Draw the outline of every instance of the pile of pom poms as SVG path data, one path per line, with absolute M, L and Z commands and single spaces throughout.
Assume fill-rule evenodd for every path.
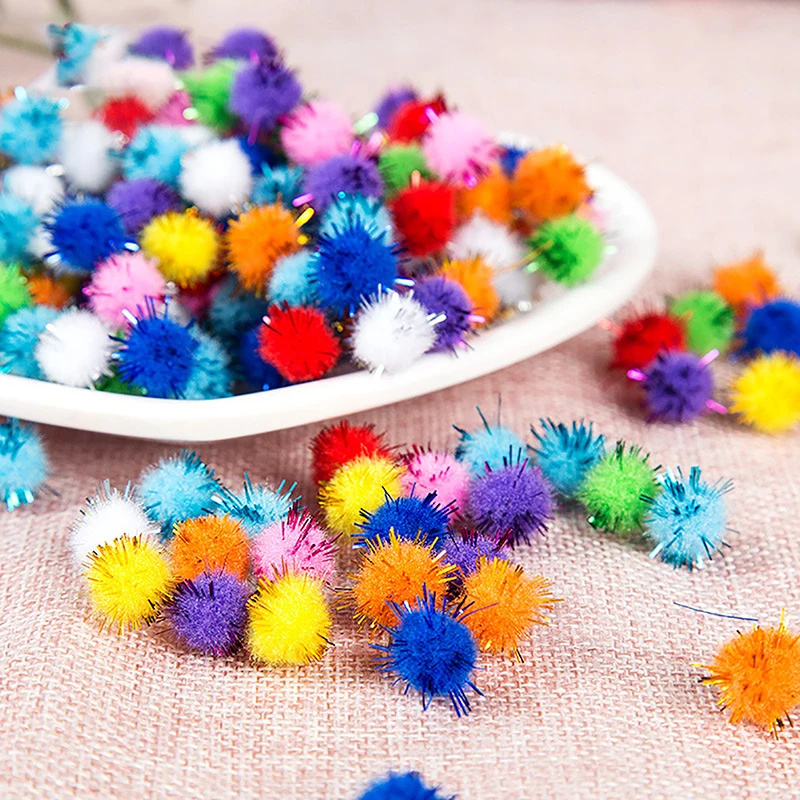
M 784 295 L 777 277 L 760 252 L 747 259 L 715 269 L 713 288 L 702 288 L 668 299 L 663 310 L 650 309 L 630 315 L 617 323 L 606 321 L 600 324 L 613 334 L 611 369 L 622 371 L 633 384 L 638 384 L 649 421 L 677 423 L 691 422 L 707 412 L 731 413 L 745 424 L 763 432 L 776 434 L 796 427 L 800 421 L 800 302 Z M 716 399 L 716 383 L 711 364 L 721 355 L 728 355 L 736 371 L 723 397 L 728 406 Z
M 400 372 L 428 352 L 458 353 L 482 327 L 530 305 L 541 276 L 569 287 L 590 278 L 607 251 L 584 168 L 563 146 L 531 149 L 495 139 L 481 120 L 450 105 L 442 96 L 423 96 L 409 86 L 389 90 L 369 113 L 354 121 L 337 103 L 307 93 L 271 37 L 254 29 L 235 29 L 199 58 L 181 30 L 158 26 L 131 40 L 124 32 L 73 23 L 49 29 L 57 59 L 53 93 L 18 88 L 0 105 L 0 155 L 5 166 L 0 182 L 0 371 L 80 387 L 159 398 L 208 399 L 316 380 L 336 370 L 359 367 L 380 373 Z

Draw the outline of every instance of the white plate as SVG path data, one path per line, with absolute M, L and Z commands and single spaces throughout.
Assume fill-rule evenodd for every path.
M 591 281 L 571 290 L 546 285 L 543 298 L 534 308 L 473 337 L 472 349 L 458 354 L 428 354 L 402 374 L 376 377 L 366 372 L 356 372 L 271 391 L 219 399 L 195 401 L 144 398 L 74 388 L 8 375 L 0 375 L 0 414 L 65 427 L 156 440 L 197 442 L 229 439 L 298 426 L 390 404 L 456 385 L 501 369 L 564 342 L 616 311 L 636 292 L 654 266 L 657 249 L 656 224 L 642 199 L 628 184 L 601 165 L 591 165 L 588 174 L 603 221 L 610 252 Z

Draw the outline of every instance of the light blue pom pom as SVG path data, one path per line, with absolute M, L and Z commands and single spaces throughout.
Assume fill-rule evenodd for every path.
M 200 343 L 194 353 L 192 370 L 186 387 L 181 395 L 182 399 L 191 400 L 204 400 L 231 396 L 232 375 L 229 356 L 219 341 L 194 327 L 191 331 L 192 336 Z
M 23 200 L 13 195 L 0 193 L 0 262 L 29 262 L 29 244 L 34 234 L 39 221 L 32 208 Z
M 217 514 L 222 515 L 226 514 L 239 521 L 249 536 L 254 538 L 263 528 L 286 518 L 294 502 L 299 499 L 290 497 L 296 486 L 296 482 L 284 491 L 286 482 L 282 481 L 276 490 L 250 482 L 249 475 L 245 473 L 243 489 L 238 494 L 226 489 L 221 491 L 215 498 L 217 505 Z
M 315 303 L 314 281 L 316 256 L 305 249 L 279 259 L 275 266 L 269 281 L 268 292 L 272 303 L 287 303 L 291 306 L 307 305 Z
M 10 419 L 7 423 L 0 425 L 0 502 L 4 503 L 9 511 L 34 501 L 47 478 L 49 470 L 48 460 L 38 433 L 33 427 L 20 424 L 18 420 Z
M 574 496 L 582 484 L 587 472 L 600 461 L 605 453 L 605 444 L 603 435 L 594 436 L 592 423 L 587 425 L 582 422 L 572 422 L 571 428 L 564 424 L 542 419 L 540 422 L 542 429 L 541 433 L 531 426 L 531 432 L 538 440 L 538 447 L 531 449 L 537 454 L 536 463 L 559 494 L 568 497 Z
M 336 231 L 346 228 L 349 222 L 359 222 L 368 229 L 372 226 L 375 230 L 384 233 L 384 241 L 388 244 L 394 241 L 394 231 L 391 219 L 385 207 L 379 200 L 359 194 L 346 194 L 342 193 L 324 212 L 320 229 L 320 233 L 330 236 L 335 235 Z
M 34 351 L 45 328 L 59 316 L 59 310 L 46 306 L 35 306 L 24 308 L 8 316 L 0 329 L 0 371 L 27 378 L 44 379 L 34 355 Z
M 215 290 L 214 296 L 208 312 L 208 323 L 214 335 L 225 343 L 232 346 L 249 330 L 261 321 L 266 312 L 267 306 L 265 300 L 241 288 L 234 276 L 227 276 Z
M 58 58 L 57 65 L 57 82 L 63 86 L 69 86 L 79 82 L 85 77 L 84 72 L 86 65 L 96 46 L 103 36 L 98 29 L 88 26 L 72 22 L 61 26 L 57 25 L 48 25 L 48 34 Z
M 48 99 L 32 97 L 22 90 L 18 90 L 18 98 L 7 103 L 0 110 L 0 151 L 18 163 L 27 165 L 45 163 L 54 157 L 61 141 L 63 129 L 59 102 Z
M 286 208 L 293 209 L 292 202 L 301 193 L 304 173 L 301 167 L 287 167 L 283 166 L 271 167 L 267 164 L 262 164 L 263 175 L 256 180 L 251 196 L 252 202 L 257 205 L 266 205 L 275 203 L 279 200 Z
M 526 443 L 511 430 L 499 424 L 494 426 L 489 425 L 481 410 L 477 408 L 484 427 L 469 432 L 454 425 L 455 430 L 459 433 L 460 439 L 455 452 L 456 458 L 467 466 L 473 475 L 483 475 L 487 466 L 493 471 L 499 470 L 505 465 L 516 464 L 522 461 L 527 449 Z
M 142 127 L 133 138 L 123 157 L 123 173 L 126 180 L 136 180 L 146 178 L 153 178 L 172 186 L 177 186 L 181 171 L 181 159 L 188 149 L 188 145 L 184 139 L 175 129 L 166 126 L 152 125 Z
M 702 480 L 700 467 L 690 468 L 689 479 L 685 479 L 680 469 L 674 474 L 668 472 L 658 478 L 662 490 L 656 498 L 646 500 L 650 507 L 648 514 L 644 521 L 645 537 L 656 541 L 656 546 L 650 554 L 651 559 L 657 557 L 675 567 L 702 568 L 722 546 L 728 546 L 722 539 L 728 529 L 724 495 L 732 489 L 732 481 L 720 481 L 712 485 Z

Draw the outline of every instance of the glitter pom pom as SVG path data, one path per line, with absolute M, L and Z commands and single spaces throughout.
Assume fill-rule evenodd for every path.
M 388 244 L 392 244 L 394 231 L 390 215 L 383 204 L 378 200 L 358 194 L 338 195 L 324 213 L 320 227 L 319 233 L 329 236 L 335 236 L 353 223 L 362 226 L 374 236 L 376 231 L 382 234 L 384 241 Z
M 135 235 L 155 217 L 174 211 L 180 210 L 181 204 L 179 197 L 169 186 L 153 178 L 143 178 L 138 180 L 116 182 L 110 189 L 106 198 L 107 203 L 119 216 L 128 235 Z
M 271 302 L 278 304 L 287 303 L 292 306 L 312 305 L 316 299 L 316 255 L 306 250 L 302 250 L 296 253 L 279 258 L 276 262 L 268 283 L 267 294 Z
M 541 270 L 548 278 L 568 286 L 573 286 L 588 279 L 600 264 L 603 258 L 605 246 L 602 234 L 592 222 L 577 215 L 570 215 L 547 221 L 538 228 L 529 239 L 529 245 L 536 255 L 535 259 L 529 269 Z
M 70 280 L 44 273 L 30 274 L 27 281 L 30 293 L 35 304 L 61 310 L 66 309 L 73 301 L 71 291 Z
M 467 431 L 456 426 L 453 426 L 459 435 L 460 440 L 455 452 L 456 458 L 467 466 L 472 475 L 481 476 L 487 467 L 491 469 L 502 469 L 505 464 L 515 464 L 527 450 L 527 444 L 509 429 L 499 424 L 493 426 L 489 424 L 482 411 L 477 408 L 483 427 L 472 431 Z
M 367 791 L 358 798 L 358 800 L 455 800 L 454 797 L 446 798 L 438 793 L 438 787 L 432 788 L 425 784 L 418 773 L 409 772 L 402 774 L 391 774 L 386 779 L 373 783 Z
M 510 549 L 509 545 L 500 538 L 471 531 L 467 531 L 462 534 L 453 533 L 445 540 L 444 547 L 445 554 L 444 559 L 445 563 L 455 566 L 458 571 L 457 577 L 459 584 L 463 583 L 463 578 L 476 572 L 482 558 L 489 560 L 500 559 L 506 559 Z
M 47 479 L 49 471 L 49 463 L 39 434 L 33 427 L 22 425 L 14 418 L 0 425 L 0 502 L 4 503 L 8 511 L 33 502 Z
M 746 356 L 762 353 L 769 354 L 776 351 L 781 351 L 800 357 L 800 302 L 788 300 L 776 300 L 753 309 L 745 321 L 741 334 L 740 354 Z
M 72 124 L 65 128 L 59 158 L 67 184 L 74 192 L 104 193 L 119 171 L 119 146 L 117 136 L 102 122 L 95 120 Z
M 735 332 L 735 314 L 733 309 L 718 293 L 708 290 L 700 290 L 685 293 L 672 301 L 669 310 L 671 316 L 681 321 L 685 329 L 687 348 L 696 354 L 702 356 L 714 349 L 723 354 L 728 351 Z
M 413 256 L 423 257 L 440 251 L 447 245 L 455 226 L 455 196 L 451 187 L 434 181 L 421 181 L 398 192 L 390 204 L 396 228 L 405 249 Z
M 731 709 L 730 722 L 737 723 L 746 720 L 769 728 L 775 736 L 784 726 L 783 716 L 792 722 L 788 715 L 800 701 L 800 636 L 789 631 L 783 622 L 783 614 L 778 628 L 754 627 L 748 634 L 739 633 L 719 650 L 712 665 L 695 665 L 708 669 L 711 674 L 702 681 L 720 688 L 719 704 L 723 709 Z
M 504 227 L 512 222 L 513 211 L 512 207 L 511 182 L 499 166 L 495 165 L 473 186 L 461 189 L 457 196 L 457 206 L 459 217 L 464 220 L 468 220 L 478 213 L 490 221 L 498 223 Z
M 305 574 L 293 574 L 289 573 L 270 583 L 261 578 L 257 591 L 248 602 L 249 618 L 248 645 L 253 658 L 271 665 L 303 665 L 320 659 L 330 643 L 328 638 L 332 624 L 330 612 L 324 595 L 322 582 Z
M 292 201 L 302 192 L 303 170 L 299 167 L 280 166 L 272 167 L 264 163 L 261 168 L 262 174 L 256 179 L 251 200 L 256 205 L 268 205 L 279 201 L 285 208 L 294 208 Z
M 461 285 L 445 277 L 435 275 L 416 282 L 414 289 L 414 297 L 425 309 L 430 317 L 436 320 L 434 351 L 455 351 L 464 346 L 467 333 L 471 330 L 473 324 L 472 303 Z
M 253 62 L 237 71 L 230 89 L 230 109 L 241 118 L 254 134 L 272 129 L 282 115 L 290 113 L 301 99 L 302 89 L 300 84 L 292 71 L 275 59 L 261 62 Z
M 144 31 L 136 41 L 130 47 L 130 51 L 134 54 L 140 56 L 160 59 L 165 61 L 176 70 L 186 70 L 194 64 L 194 56 L 191 44 L 185 32 L 178 28 L 170 26 L 154 26 Z
M 348 153 L 354 138 L 352 124 L 346 112 L 335 102 L 323 100 L 312 100 L 289 115 L 281 129 L 280 136 L 283 147 L 290 160 L 305 166 L 309 166 L 334 156 Z
M 493 271 L 483 258 L 476 256 L 470 258 L 445 261 L 440 269 L 442 276 L 459 284 L 470 299 L 473 307 L 473 313 L 482 317 L 487 321 L 491 321 L 497 314 L 500 308 L 500 298 L 494 283 Z
M 703 567 L 706 560 L 710 561 L 714 552 L 727 544 L 723 539 L 727 526 L 727 516 L 723 496 L 733 488 L 730 480 L 711 485 L 702 480 L 700 467 L 691 467 L 687 481 L 679 468 L 674 476 L 669 472 L 657 478 L 662 490 L 655 499 L 648 499 L 649 511 L 644 521 L 646 537 L 656 542 L 656 546 L 650 554 L 650 558 L 657 557 L 675 567 L 686 566 L 690 569 Z
M 760 305 L 779 296 L 781 292 L 780 284 L 772 268 L 766 263 L 762 252 L 757 252 L 748 259 L 717 268 L 714 275 L 714 289 L 732 306 L 739 312 L 745 312 L 749 306 Z
M 173 583 L 165 556 L 155 544 L 138 536 L 122 536 L 109 543 L 100 545 L 89 557 L 85 573 L 93 611 L 104 627 L 115 629 L 120 633 L 126 630 L 136 630 L 143 624 L 148 624 L 156 618 L 163 604 L 169 600 Z
M 620 324 L 618 328 L 614 327 L 613 353 L 610 368 L 627 370 L 634 369 L 644 369 L 653 361 L 660 352 L 685 351 L 685 334 L 680 322 L 670 315 L 652 312 L 630 317 Z
M 405 471 L 401 478 L 404 494 L 414 493 L 422 497 L 435 492 L 437 502 L 446 507 L 450 507 L 453 513 L 465 508 L 469 487 L 470 474 L 466 466 L 449 453 L 415 447 L 404 458 Z
M 389 138 L 394 142 L 406 143 L 421 139 L 434 119 L 448 111 L 443 95 L 427 99 L 411 99 L 397 108 L 388 126 Z
M 230 275 L 214 286 L 212 300 L 208 310 L 207 322 L 213 334 L 227 345 L 233 345 L 243 335 L 261 322 L 267 309 L 267 304 L 263 299 L 243 290 L 234 276 Z
M 316 211 L 324 211 L 339 194 L 358 194 L 368 197 L 379 198 L 383 192 L 383 183 L 378 169 L 374 162 L 358 154 L 347 153 L 333 156 L 310 167 L 305 177 L 304 192 L 312 198 L 311 202 Z
M 188 382 L 183 392 L 183 398 L 189 400 L 199 400 L 212 399 L 230 396 L 233 377 L 230 368 L 230 357 L 222 344 L 213 337 L 201 330 L 194 328 L 190 331 L 199 344 L 194 352 L 193 365 Z
M 156 179 L 171 186 L 177 186 L 181 173 L 182 166 L 181 161 L 190 146 L 176 128 L 158 125 L 148 125 L 140 128 L 126 149 L 123 158 L 123 173 L 126 180 Z
M 237 352 L 239 369 L 244 380 L 248 387 L 255 391 L 266 391 L 284 386 L 286 382 L 273 366 L 264 361 L 258 353 L 258 333 L 262 324 L 260 323 L 244 334 L 240 341 Z
M 353 425 L 346 420 L 325 427 L 313 438 L 311 446 L 313 478 L 316 485 L 329 481 L 337 469 L 361 456 L 375 456 L 389 459 L 393 456 L 391 449 L 386 445 L 384 434 L 375 432 L 373 425 Z
M 0 262 L 0 326 L 2 326 L 10 315 L 22 309 L 30 307 L 32 299 L 27 280 L 19 267 L 15 265 L 5 265 Z
M 208 516 L 188 519 L 175 525 L 173 538 L 171 542 L 171 565 L 177 580 L 190 580 L 205 572 L 223 570 L 243 580 L 247 580 L 250 565 L 249 550 L 249 540 L 244 530 L 238 521 L 227 516 Z
M 5 103 L 0 109 L 0 152 L 6 155 L 18 164 L 27 165 L 41 164 L 50 160 L 54 157 L 61 141 L 63 129 L 60 103 L 50 99 L 33 97 L 24 92 L 22 96 Z
M 392 193 L 405 189 L 410 185 L 414 173 L 419 173 L 420 177 L 427 180 L 435 177 L 433 172 L 429 168 L 422 150 L 416 145 L 393 145 L 384 149 L 379 156 L 378 166 L 387 192 Z
M 731 411 L 737 414 L 744 423 L 766 433 L 779 433 L 792 429 L 800 420 L 800 359 L 778 352 L 756 357 L 735 380 L 731 388 L 732 400 Z
M 250 161 L 235 138 L 221 141 L 213 140 L 190 151 L 183 158 L 179 184 L 183 197 L 202 211 L 217 218 L 225 217 L 230 214 L 234 206 L 242 203 L 251 193 L 253 181 Z
M 39 339 L 46 329 L 58 316 L 58 310 L 46 306 L 38 305 L 31 308 L 23 308 L 6 317 L 4 323 L 0 312 L 0 371 L 28 378 L 43 379 L 43 374 L 34 355 Z
M 226 132 L 233 128 L 237 120 L 229 109 L 230 93 L 234 77 L 240 65 L 233 60 L 223 59 L 202 70 L 182 74 L 182 82 L 191 99 L 192 106 L 197 116 L 197 121 L 215 130 Z
M 48 214 L 62 200 L 64 193 L 64 187 L 63 180 L 44 167 L 25 165 L 15 165 L 5 170 L 2 176 L 2 189 L 9 194 L 17 197 L 29 205 L 35 214 L 40 216 Z
M 33 237 L 39 221 L 31 206 L 24 200 L 11 194 L 0 193 L 0 262 L 18 261 L 22 260 L 27 262 L 29 258 L 29 246 Z
M 273 40 L 258 29 L 246 27 L 230 30 L 217 45 L 208 53 L 208 60 L 212 61 L 220 59 L 232 59 L 248 61 L 269 61 L 278 57 L 278 50 Z
M 388 541 L 392 531 L 398 538 L 414 541 L 437 548 L 441 548 L 448 530 L 450 508 L 437 504 L 435 493 L 424 496 L 416 496 L 393 498 L 387 495 L 384 503 L 373 511 L 362 511 L 364 521 L 359 523 L 358 543 L 362 546 L 380 541 Z
M 490 133 L 482 121 L 476 117 L 459 111 L 450 111 L 437 116 L 428 127 L 423 140 L 423 151 L 428 164 L 441 178 L 450 183 L 464 183 L 469 185 L 488 172 L 498 153 L 498 149 Z
M 647 514 L 649 502 L 655 499 L 660 491 L 656 476 L 656 469 L 649 464 L 649 455 L 642 455 L 639 447 L 626 445 L 624 441 L 618 441 L 613 452 L 606 454 L 586 475 L 577 497 L 589 513 L 589 522 L 593 527 L 620 534 L 642 529 L 642 523 Z
M 292 499 L 292 493 L 297 485 L 293 483 L 286 489 L 286 482 L 282 480 L 275 490 L 263 485 L 252 483 L 249 475 L 245 472 L 243 487 L 237 494 L 223 488 L 215 498 L 218 512 L 229 516 L 239 521 L 248 535 L 253 538 L 265 527 L 275 524 L 288 517 L 293 503 L 301 498 Z
M 165 616 L 170 623 L 179 641 L 192 650 L 211 655 L 224 655 L 236 649 L 243 639 L 247 620 L 247 603 L 251 592 L 247 583 L 221 569 L 212 572 L 200 574 L 192 580 L 185 581 L 177 585 L 170 602 L 165 609 Z
M 402 85 L 387 89 L 376 105 L 375 112 L 378 118 L 378 126 L 384 129 L 388 127 L 395 114 L 401 106 L 409 101 L 416 100 L 417 96 L 415 89 L 411 86 L 407 85 Z
M 383 654 L 376 661 L 379 670 L 393 676 L 406 684 L 406 694 L 411 687 L 421 693 L 423 707 L 426 711 L 434 697 L 449 697 L 457 716 L 467 715 L 471 709 L 466 690 L 470 689 L 481 694 L 472 681 L 477 659 L 477 646 L 470 631 L 462 621 L 464 614 L 459 607 L 449 609 L 445 600 L 437 609 L 436 595 L 425 595 L 416 601 L 413 608 L 408 604 L 401 605 L 392 603 L 391 608 L 397 618 L 395 625 L 388 630 L 390 639 L 387 645 L 371 645 Z

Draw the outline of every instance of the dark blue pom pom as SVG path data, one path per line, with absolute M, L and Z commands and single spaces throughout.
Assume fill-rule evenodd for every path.
M 414 288 L 414 296 L 428 312 L 438 319 L 435 326 L 436 339 L 434 347 L 435 351 L 454 351 L 464 344 L 465 336 L 470 329 L 472 305 L 466 293 L 458 283 L 441 276 L 434 276 L 418 281 Z
M 713 376 L 707 364 L 694 354 L 681 352 L 662 352 L 657 355 L 655 360 L 643 371 L 644 379 L 645 400 L 651 419 L 666 422 L 686 422 L 695 419 L 707 409 L 714 390 Z
M 529 149 L 512 146 L 507 146 L 502 151 L 500 155 L 500 163 L 504 172 L 508 177 L 512 177 L 520 160 L 529 152 Z
M 243 377 L 248 386 L 256 390 L 265 391 L 282 387 L 288 385 L 286 381 L 272 365 L 262 359 L 259 353 L 259 341 L 258 332 L 262 324 L 259 323 L 243 335 L 239 347 L 239 362 Z
M 367 197 L 380 198 L 383 192 L 383 182 L 376 163 L 359 155 L 347 153 L 333 156 L 312 166 L 305 175 L 304 191 L 312 197 L 311 203 L 318 212 L 323 212 L 333 200 L 342 193 L 347 194 L 359 194 Z
M 106 197 L 106 202 L 120 217 L 128 235 L 135 235 L 156 216 L 172 211 L 180 210 L 182 206 L 181 200 L 172 188 L 153 178 L 144 178 L 136 180 L 119 181 L 110 188 Z
M 238 71 L 231 86 L 230 101 L 230 108 L 236 114 L 251 128 L 251 132 L 268 131 L 274 128 L 279 118 L 293 109 L 301 99 L 302 87 L 292 71 L 277 60 L 249 64 Z
M 161 59 L 165 61 L 176 70 L 186 70 L 194 64 L 194 56 L 192 47 L 185 33 L 178 28 L 170 26 L 155 26 L 145 31 L 134 44 L 130 46 L 131 53 L 145 57 Z
M 268 169 L 277 164 L 276 156 L 266 147 L 257 141 L 253 142 L 247 136 L 238 136 L 236 138 L 242 151 L 248 158 L 251 164 L 253 174 L 260 177 L 265 165 Z
M 357 524 L 361 530 L 358 543 L 363 546 L 376 544 L 380 541 L 388 542 L 392 530 L 398 538 L 419 541 L 423 544 L 441 548 L 444 544 L 449 524 L 449 508 L 437 505 L 435 492 L 421 499 L 413 496 L 393 499 L 387 495 L 386 500 L 379 508 L 372 512 L 362 511 L 365 521 Z
M 413 772 L 403 774 L 391 775 L 384 780 L 373 784 L 358 800 L 455 800 L 454 796 L 448 799 L 438 793 L 438 789 L 426 786 L 419 775 Z
M 800 302 L 782 299 L 767 303 L 752 310 L 744 326 L 741 336 L 742 341 L 739 351 L 741 355 L 749 356 L 762 352 L 767 354 L 777 351 L 791 353 L 800 357 Z

